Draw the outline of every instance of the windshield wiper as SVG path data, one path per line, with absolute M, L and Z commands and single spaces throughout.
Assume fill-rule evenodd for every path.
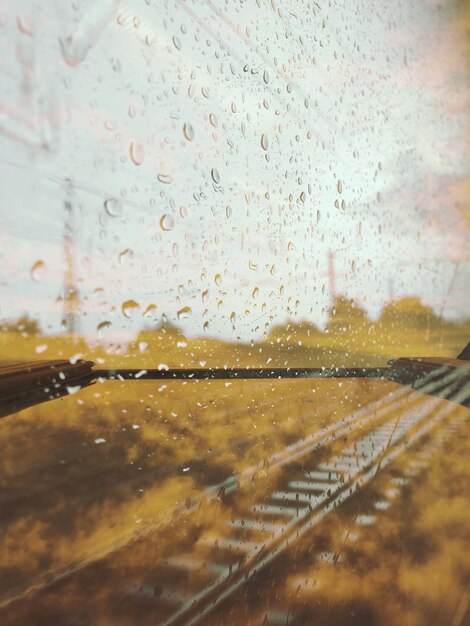
M 218 380 L 303 379 L 380 378 L 411 386 L 424 392 L 439 395 L 442 390 L 441 380 L 452 380 L 452 384 L 459 388 L 470 383 L 470 343 L 454 360 L 441 357 L 411 357 L 392 359 L 386 367 L 326 367 L 312 368 L 308 367 L 264 368 L 183 368 L 131 369 L 127 368 L 95 369 L 95 362 L 84 360 L 71 361 L 65 360 L 54 360 L 11 363 L 0 367 L 0 417 L 14 413 L 24 408 L 71 394 L 100 380 L 142 381 L 157 380 Z

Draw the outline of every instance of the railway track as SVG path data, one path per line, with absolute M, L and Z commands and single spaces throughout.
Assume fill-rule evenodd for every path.
M 336 571 L 347 569 L 353 577 L 358 553 L 365 551 L 362 542 L 370 545 L 372 540 L 381 560 L 388 557 L 381 553 L 379 540 L 382 524 L 400 514 L 396 509 L 407 505 L 406 493 L 418 482 L 442 449 L 462 433 L 462 428 L 469 420 L 468 413 L 442 419 L 432 436 L 423 441 L 420 437 L 409 446 L 407 458 L 403 460 L 398 456 L 380 476 L 380 487 L 371 486 L 369 491 L 356 495 L 356 501 L 351 507 L 354 513 L 348 512 L 341 517 L 342 524 L 335 520 L 336 524 L 330 534 L 330 540 L 334 547 L 327 549 L 311 543 L 311 538 L 296 548 L 295 552 L 286 563 L 279 563 L 276 573 L 270 572 L 270 586 L 261 578 L 252 585 L 259 593 L 259 584 L 279 590 L 274 597 L 265 591 L 263 601 L 258 599 L 244 610 L 250 617 L 250 624 L 269 626 L 304 626 L 311 623 L 325 623 L 352 624 L 361 623 L 361 618 L 351 612 L 355 602 L 342 599 L 339 592 L 337 599 L 342 609 L 335 616 L 331 617 L 331 607 L 324 609 L 322 622 L 321 593 L 325 576 L 330 582 Z M 441 602 L 437 613 L 433 613 L 428 623 L 461 626 L 466 623 L 470 614 L 470 590 L 464 589 L 463 593 L 455 593 L 454 602 L 450 601 L 445 607 Z M 227 603 L 207 624 L 217 624 L 224 612 L 229 612 L 233 604 Z M 308 554 L 308 559 L 302 559 L 302 555 Z M 237 622 L 233 618 L 230 624 Z
M 238 476 L 213 487 L 197 497 L 188 498 L 184 506 L 175 512 L 175 521 L 198 510 L 210 498 L 219 502 L 215 527 L 207 528 L 197 536 L 191 546 L 178 549 L 163 559 L 153 561 L 151 545 L 157 531 L 140 538 L 141 548 L 149 541 L 148 558 L 131 568 L 113 567 L 117 552 L 104 556 L 105 569 L 113 571 L 112 590 L 107 589 L 106 578 L 89 590 L 86 581 L 89 563 L 34 589 L 26 590 L 2 603 L 8 618 L 8 607 L 16 601 L 33 602 L 37 614 L 54 604 L 53 598 L 66 594 L 70 588 L 88 590 L 88 604 L 92 611 L 95 596 L 103 601 L 110 619 L 104 619 L 102 623 L 166 626 L 201 623 L 221 605 L 237 597 L 245 585 L 288 550 L 317 524 L 358 492 L 410 448 L 417 447 L 416 463 L 421 466 L 432 454 L 433 446 L 438 446 L 457 429 L 469 411 L 455 404 L 470 399 L 470 389 L 458 378 L 451 374 L 438 380 L 431 378 L 417 391 L 401 387 L 383 399 L 355 412 L 340 422 L 323 429 L 306 439 L 295 443 Z M 74 626 L 101 623 L 85 612 L 80 616 L 63 615 L 60 624 Z M 274 474 L 261 495 L 259 488 L 253 490 L 254 476 Z M 451 401 L 422 393 L 437 387 Z M 420 451 L 419 444 L 426 440 L 428 446 Z M 124 548 L 132 556 L 132 545 Z

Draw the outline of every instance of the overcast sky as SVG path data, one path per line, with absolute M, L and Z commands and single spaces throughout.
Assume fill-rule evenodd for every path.
M 329 250 L 334 253 L 336 291 L 358 299 L 374 317 L 391 296 L 415 295 L 452 319 L 469 315 L 470 253 L 468 219 L 470 180 L 470 90 L 460 21 L 448 3 L 428 0 L 249 1 L 174 0 L 54 0 L 46 1 L 0 1 L 1 67 L 0 149 L 1 153 L 1 319 L 11 319 L 26 310 L 50 330 L 59 330 L 64 276 L 63 247 L 65 231 L 74 237 L 75 278 L 81 295 L 80 324 L 83 331 L 123 336 L 166 314 L 190 336 L 205 334 L 246 340 L 260 337 L 267 327 L 289 317 L 323 323 L 331 297 L 327 260 Z

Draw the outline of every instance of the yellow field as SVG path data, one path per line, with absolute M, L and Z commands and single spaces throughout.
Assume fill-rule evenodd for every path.
M 110 382 L 96 384 L 65 398 L 40 405 L 0 420 L 1 462 L 1 529 L 3 540 L 0 555 L 0 597 L 5 597 L 29 582 L 106 552 L 156 525 L 171 521 L 175 507 L 182 506 L 210 486 L 263 461 L 277 451 L 396 388 L 392 382 L 362 380 L 269 380 L 263 381 L 158 382 Z M 119 355 L 63 337 L 31 335 L 12 330 L 0 334 L 3 355 L 10 360 L 34 360 L 78 356 L 96 361 L 100 367 L 156 367 L 161 363 L 171 366 L 251 366 L 382 365 L 392 356 L 421 355 L 455 356 L 470 338 L 470 324 L 437 324 L 435 318 L 418 324 L 409 309 L 372 323 L 364 317 L 351 323 L 351 318 L 335 314 L 324 334 L 305 322 L 274 329 L 267 339 L 254 345 L 231 344 L 205 339 L 186 340 L 171 325 L 144 332 Z M 269 465 L 253 476 L 253 489 L 264 482 Z M 38 356 L 37 346 L 47 346 Z

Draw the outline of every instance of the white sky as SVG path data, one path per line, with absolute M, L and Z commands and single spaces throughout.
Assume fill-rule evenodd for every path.
M 416 295 L 450 317 L 469 316 L 470 236 L 459 206 L 468 201 L 459 190 L 470 178 L 469 114 L 470 92 L 457 19 L 444 3 L 419 0 L 385 1 L 309 1 L 113 0 L 0 1 L 1 69 L 0 145 L 2 184 L 0 224 L 1 320 L 26 311 L 57 331 L 62 311 L 56 301 L 63 289 L 64 201 L 72 204 L 82 331 L 93 332 L 102 321 L 110 321 L 109 336 L 128 333 L 165 313 L 189 335 L 199 335 L 208 321 L 207 334 L 247 340 L 261 336 L 266 327 L 290 317 L 322 323 L 330 300 L 327 269 L 327 251 L 335 251 L 337 291 L 358 299 L 375 316 L 390 296 Z M 122 312 L 122 302 L 132 299 L 141 305 L 127 318 Z M 150 303 L 158 306 L 148 320 L 142 315 Z M 45 264 L 31 277 L 31 268 L 39 261 Z M 268 139 L 267 151 L 262 146 L 263 133 Z

